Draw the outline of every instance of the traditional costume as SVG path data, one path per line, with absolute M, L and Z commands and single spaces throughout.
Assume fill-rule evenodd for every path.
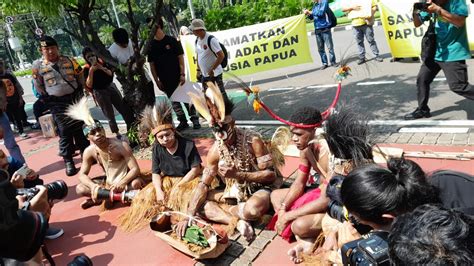
M 151 219 L 164 210 L 170 210 L 186 212 L 188 204 L 191 199 L 193 192 L 199 181 L 198 177 L 186 183 L 181 183 L 182 179 L 192 168 L 200 165 L 202 161 L 194 142 L 181 136 L 175 132 L 176 140 L 178 147 L 174 154 L 170 154 L 166 148 L 155 142 L 152 153 L 152 172 L 161 176 L 161 186 L 165 196 L 164 202 L 157 202 L 155 188 L 153 182 L 140 191 L 134 199 L 130 208 L 120 218 L 120 227 L 125 231 L 130 232 L 138 230 L 149 223 Z M 142 115 L 141 125 L 143 130 L 149 130 L 153 136 L 164 130 L 170 129 L 174 129 L 171 113 L 171 107 L 165 102 L 161 102 L 152 107 L 146 107 Z

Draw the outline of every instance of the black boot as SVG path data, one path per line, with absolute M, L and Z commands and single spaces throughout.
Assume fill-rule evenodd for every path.
M 72 159 L 70 160 L 65 159 L 65 165 L 66 175 L 69 176 L 74 176 L 77 172 L 78 171 L 76 167 L 75 166 L 74 161 Z
M 428 110 L 424 110 L 417 108 L 415 111 L 404 116 L 404 119 L 407 120 L 413 120 L 423 118 L 427 118 L 431 117 L 430 111 Z

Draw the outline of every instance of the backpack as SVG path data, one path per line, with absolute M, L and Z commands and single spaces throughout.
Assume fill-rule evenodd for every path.
M 327 13 L 330 24 L 330 28 L 332 28 L 336 26 L 337 24 L 337 19 L 332 10 L 328 6 L 326 13 Z
M 222 68 L 223 68 L 227 67 L 228 63 L 228 53 L 225 47 L 222 43 L 219 42 L 219 44 L 223 53 L 224 53 L 224 58 L 221 63 Z M 211 53 L 212 51 L 217 58 L 217 54 L 212 50 L 211 46 L 211 42 L 212 38 L 216 38 L 212 35 L 209 35 L 208 40 L 208 46 L 211 51 Z M 198 40 L 199 39 L 196 39 L 195 44 L 196 45 Z

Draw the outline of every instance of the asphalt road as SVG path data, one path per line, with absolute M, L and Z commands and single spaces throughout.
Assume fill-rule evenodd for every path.
M 332 34 L 338 63 L 343 58 L 352 69 L 352 75 L 344 82 L 339 104 L 347 105 L 362 113 L 372 120 L 401 120 L 405 114 L 413 111 L 416 107 L 416 78 L 421 62 L 406 59 L 400 62 L 390 62 L 391 56 L 381 25 L 375 28 L 375 36 L 381 55 L 385 60 L 381 63 L 374 61 L 370 49 L 366 43 L 367 57 L 370 61 L 360 66 L 356 64 L 357 56 L 357 49 L 351 30 L 337 31 Z M 336 69 L 331 67 L 320 71 L 321 64 L 314 36 L 309 36 L 311 50 L 314 63 L 300 65 L 241 77 L 245 81 L 261 87 L 263 101 L 282 117 L 287 118 L 296 106 L 311 105 L 323 110 L 327 108 L 333 99 L 336 89 L 333 75 Z M 441 72 L 432 85 L 431 95 L 429 105 L 432 111 L 432 120 L 474 120 L 474 106 L 470 100 L 461 97 L 450 91 Z M 266 113 L 255 114 L 245 102 L 241 101 L 236 107 L 233 115 L 239 120 L 272 120 Z M 30 90 L 30 84 L 28 79 L 20 79 L 26 90 L 25 101 L 32 103 L 35 99 Z M 474 84 L 474 60 L 467 60 L 471 84 Z M 96 107 L 93 113 L 101 116 L 100 111 Z M 236 90 L 232 89 L 235 95 L 240 95 Z

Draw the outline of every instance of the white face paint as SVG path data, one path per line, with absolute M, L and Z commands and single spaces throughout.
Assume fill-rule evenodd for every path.
M 221 140 L 223 141 L 227 140 L 228 136 L 227 132 L 225 131 L 221 132 L 220 130 L 219 132 L 215 132 L 214 135 L 217 140 Z

